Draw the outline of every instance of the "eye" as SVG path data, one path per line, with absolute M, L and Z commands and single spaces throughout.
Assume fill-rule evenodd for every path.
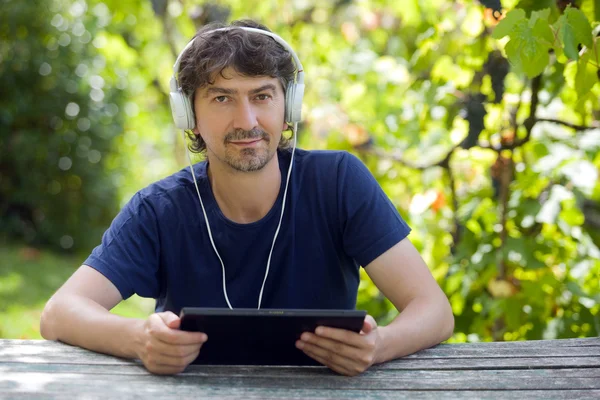
M 264 101 L 270 99 L 271 97 L 270 95 L 266 94 L 260 94 L 256 96 L 256 99 L 260 101 Z
M 214 98 L 214 101 L 218 103 L 223 103 L 227 101 L 227 96 L 218 96 Z

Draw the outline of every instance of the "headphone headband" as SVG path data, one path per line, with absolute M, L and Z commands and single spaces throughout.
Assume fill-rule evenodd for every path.
M 257 33 L 272 37 L 277 42 L 289 52 L 293 59 L 297 69 L 296 83 L 304 83 L 303 67 L 297 55 L 287 42 L 279 36 L 272 32 L 261 29 L 246 27 L 237 27 L 227 27 L 215 29 L 204 33 L 202 36 L 215 32 L 222 31 L 227 31 L 237 29 L 242 29 L 246 31 Z M 173 75 L 178 78 L 180 62 L 183 55 L 193 44 L 195 41 L 196 37 L 193 37 L 180 53 L 175 62 L 173 68 Z
M 239 29 L 268 36 L 272 38 L 291 54 L 296 67 L 295 82 L 288 82 L 285 95 L 285 122 L 294 123 L 300 122 L 301 118 L 301 111 L 304 92 L 304 72 L 302 64 L 294 51 L 286 41 L 276 34 L 266 30 L 248 27 L 236 26 L 231 27 L 218 28 L 204 33 L 201 36 L 207 35 L 214 32 Z M 195 123 L 193 107 L 190 100 L 183 92 L 179 84 L 179 69 L 182 56 L 193 44 L 198 36 L 191 39 L 178 56 L 173 67 L 173 75 L 170 81 L 170 100 L 172 112 L 175 124 L 178 128 L 185 129 L 194 129 Z

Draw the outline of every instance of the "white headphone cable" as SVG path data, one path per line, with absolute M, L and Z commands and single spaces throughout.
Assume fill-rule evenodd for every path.
M 271 258 L 274 247 L 281 225 L 284 213 L 290 177 L 293 165 L 295 151 L 297 140 L 297 123 L 294 123 L 293 134 L 293 145 L 291 158 L 286 179 L 286 185 L 282 201 L 282 209 L 278 225 L 274 237 L 269 255 L 265 274 L 259 296 L 257 310 L 261 307 L 263 293 L 270 267 Z M 210 241 L 215 252 L 222 266 L 222 275 L 223 291 L 225 299 L 229 308 L 233 310 L 233 308 L 228 298 L 226 287 L 226 279 L 224 263 L 215 245 L 205 208 L 201 196 L 193 168 L 189 150 L 186 143 L 186 138 L 185 131 L 183 131 L 183 142 L 185 149 L 194 183 L 203 213 Z
M 274 247 L 281 225 L 286 203 L 287 192 L 293 165 L 295 151 L 297 140 L 297 122 L 295 122 L 293 130 L 293 145 L 288 172 L 286 180 L 286 185 L 282 201 L 282 208 L 280 218 L 274 237 L 268 259 L 265 276 L 263 282 L 259 296 L 258 305 L 257 309 L 260 309 L 261 305 L 264 288 L 268 275 L 270 266 L 271 258 Z

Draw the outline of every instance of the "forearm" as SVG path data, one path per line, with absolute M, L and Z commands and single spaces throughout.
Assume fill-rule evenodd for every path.
M 419 298 L 412 301 L 389 325 L 379 328 L 381 337 L 381 344 L 376 355 L 376 364 L 402 357 L 433 346 L 447 339 L 452 335 L 454 327 L 454 319 L 451 308 L 446 298 L 433 300 L 423 298 Z
M 46 306 L 42 315 L 40 326 L 42 336 L 46 339 L 59 341 L 103 353 L 126 358 L 138 358 L 139 334 L 143 328 L 144 320 L 121 317 L 113 314 L 100 305 L 85 297 L 73 295 L 65 295 L 58 298 L 52 298 Z

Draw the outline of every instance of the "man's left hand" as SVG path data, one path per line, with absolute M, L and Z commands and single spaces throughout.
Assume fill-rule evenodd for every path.
M 381 345 L 381 338 L 375 320 L 368 314 L 363 324 L 362 332 L 358 333 L 346 330 L 319 326 L 314 333 L 305 332 L 296 343 L 296 347 L 318 362 L 343 375 L 354 376 L 363 372 L 375 363 L 377 351 Z

